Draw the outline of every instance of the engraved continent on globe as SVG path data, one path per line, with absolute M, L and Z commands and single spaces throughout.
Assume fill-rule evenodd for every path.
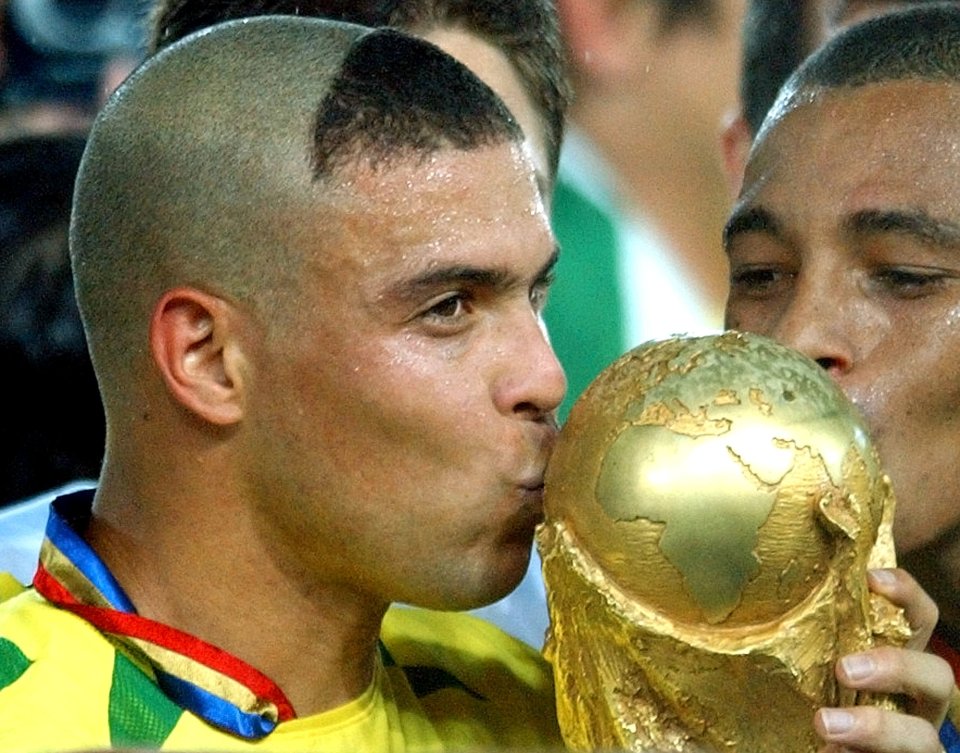
M 908 629 L 897 611 L 867 591 L 866 567 L 894 565 L 892 534 L 893 497 L 859 415 L 817 364 L 762 337 L 730 332 L 713 337 L 672 339 L 636 348 L 606 369 L 574 406 L 547 471 L 545 521 L 538 535 L 552 622 L 546 650 L 556 669 L 561 726 L 570 747 L 678 750 L 816 750 L 811 719 L 817 706 L 842 701 L 832 668 L 837 655 L 868 646 L 883 632 L 892 643 L 904 640 Z

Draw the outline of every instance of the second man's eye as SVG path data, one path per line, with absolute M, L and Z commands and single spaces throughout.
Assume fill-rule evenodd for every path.
M 920 268 L 887 267 L 877 270 L 873 276 L 874 284 L 887 293 L 896 297 L 906 299 L 922 297 L 940 288 L 949 276 L 941 270 Z
M 782 282 L 786 276 L 783 271 L 771 266 L 746 266 L 733 269 L 730 276 L 731 292 L 748 297 L 762 297 L 774 292 L 778 284 Z

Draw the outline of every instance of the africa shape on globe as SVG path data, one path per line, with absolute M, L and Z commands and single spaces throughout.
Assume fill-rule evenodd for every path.
M 799 354 L 758 336 L 727 333 L 709 338 L 677 338 L 635 350 L 610 367 L 576 404 L 560 443 L 580 457 L 565 462 L 561 446 L 548 475 L 547 517 L 563 519 L 582 547 L 627 595 L 679 621 L 732 625 L 775 619 L 802 601 L 821 580 L 832 556 L 838 524 L 853 539 L 861 526 L 876 526 L 882 511 L 856 508 L 856 502 L 870 503 L 870 482 L 877 472 L 875 456 L 859 416 L 821 368 Z

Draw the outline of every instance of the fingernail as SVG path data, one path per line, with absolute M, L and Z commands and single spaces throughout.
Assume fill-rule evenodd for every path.
M 821 720 L 828 734 L 834 735 L 846 733 L 852 729 L 854 722 L 854 718 L 852 714 L 840 709 L 821 709 Z
M 864 679 L 872 675 L 876 670 L 876 663 L 871 657 L 861 654 L 847 655 L 841 659 L 841 664 L 845 673 L 849 679 L 856 681 Z
M 896 578 L 893 572 L 888 569 L 874 569 L 869 571 L 869 575 L 878 585 L 891 586 L 896 583 Z

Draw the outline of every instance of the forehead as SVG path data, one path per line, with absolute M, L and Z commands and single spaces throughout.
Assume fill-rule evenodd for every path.
M 885 189 L 902 201 L 921 196 L 955 204 L 960 203 L 960 177 L 957 170 L 960 159 L 960 84 L 906 80 L 833 90 L 818 94 L 793 107 L 762 134 L 748 162 L 742 199 L 761 191 L 766 195 L 775 190 L 788 196 L 817 185 L 818 196 L 830 188 L 834 204 L 867 191 Z
M 397 159 L 375 168 L 363 167 L 349 170 L 348 179 L 335 189 L 331 209 L 347 243 L 330 245 L 323 255 L 343 262 L 346 255 L 361 263 L 378 264 L 389 257 L 399 259 L 406 265 L 421 265 L 429 260 L 501 249 L 507 262 L 517 262 L 542 251 L 545 243 L 552 246 L 552 237 L 529 159 L 518 144 L 508 143 L 466 151 L 443 149 L 424 160 L 419 154 Z
M 400 154 L 377 166 L 362 165 L 344 170 L 346 174 L 334 191 L 334 205 L 350 212 L 383 216 L 417 215 L 430 211 L 434 205 L 449 204 L 451 208 L 462 207 L 456 214 L 463 217 L 475 212 L 496 210 L 500 213 L 512 213 L 511 199 L 528 194 L 530 202 L 537 197 L 531 161 L 518 143 L 502 143 L 464 151 L 453 148 L 443 148 L 429 155 L 418 153 Z

